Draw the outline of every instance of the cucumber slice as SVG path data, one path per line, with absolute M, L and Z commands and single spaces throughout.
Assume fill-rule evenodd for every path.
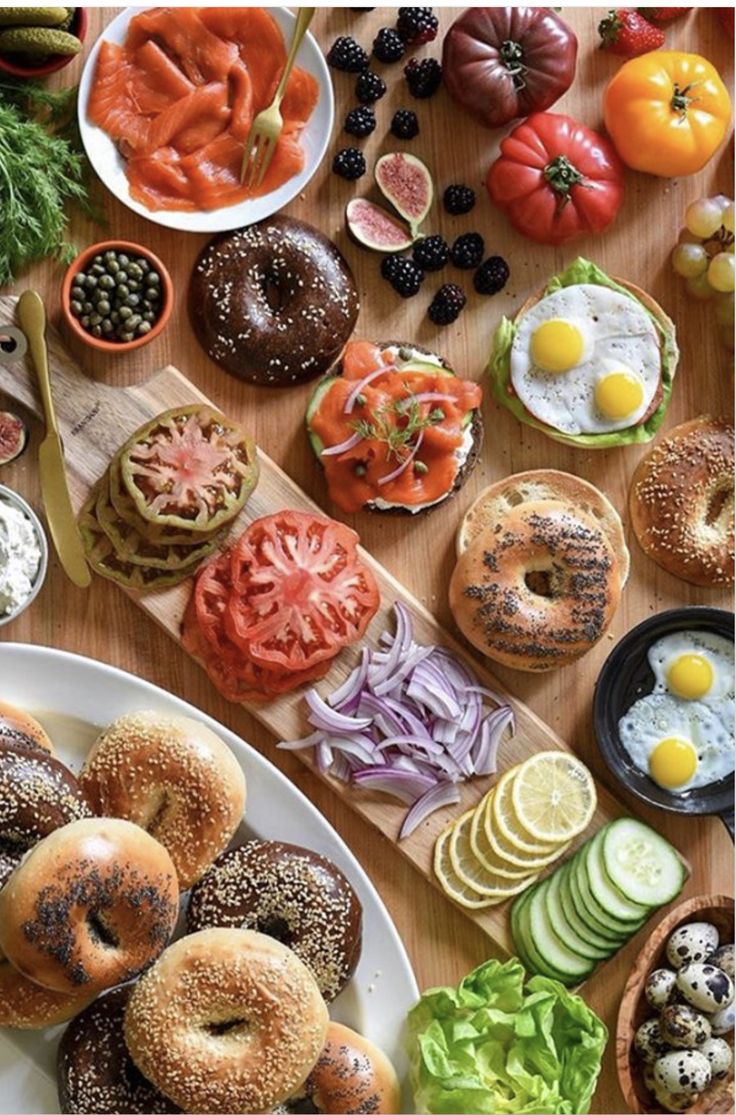
M 588 841 L 581 849 L 575 865 L 575 882 L 578 887 L 586 914 L 594 923 L 598 923 L 611 934 L 615 934 L 620 943 L 624 943 L 631 935 L 634 930 L 634 923 L 623 923 L 615 917 L 606 909 L 600 906 L 591 889 L 587 863 L 592 841 Z
M 519 901 L 518 908 L 512 912 L 512 934 L 515 933 L 519 951 L 525 955 L 525 965 L 531 973 L 536 973 L 565 983 L 568 977 L 551 966 L 537 949 L 531 934 L 529 920 L 529 904 L 535 890 L 543 884 L 538 884 L 524 894 Z M 515 912 L 515 925 L 513 916 Z
M 603 833 L 600 845 L 600 858 L 608 877 L 629 903 L 641 905 L 648 909 L 670 903 L 680 892 L 688 876 L 685 865 L 672 845 L 650 827 L 632 818 L 621 818 L 607 826 Z
M 631 900 L 613 883 L 606 870 L 602 853 L 603 841 L 606 830 L 602 828 L 592 839 L 586 857 L 586 866 L 591 890 L 599 905 L 618 921 L 625 924 L 621 926 L 625 931 L 631 923 L 639 924 L 648 914 L 649 906 Z
M 558 973 L 557 977 L 560 981 L 570 985 L 580 982 L 588 976 L 595 966 L 594 962 L 575 953 L 554 932 L 547 913 L 545 901 L 546 880 L 531 896 L 525 911 L 528 922 L 530 942 L 547 966 Z
M 591 942 L 578 932 L 570 919 L 568 905 L 563 894 L 563 882 L 569 866 L 565 863 L 551 876 L 545 895 L 547 913 L 553 930 L 569 949 L 585 959 L 596 961 L 606 958 L 611 951 L 610 944 L 603 947 Z
M 560 895 L 565 916 L 577 933 L 589 943 L 603 950 L 609 955 L 618 950 L 623 942 L 623 937 L 604 927 L 592 917 L 581 901 L 575 878 L 575 861 L 571 860 L 565 866 L 565 871 L 561 881 Z

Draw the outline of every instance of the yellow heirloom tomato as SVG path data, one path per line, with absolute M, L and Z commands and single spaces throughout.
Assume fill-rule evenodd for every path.
M 664 177 L 676 177 L 697 172 L 710 160 L 725 136 L 731 117 L 731 103 L 728 91 L 713 65 L 700 55 L 675 51 L 653 51 L 632 59 L 623 65 L 609 83 L 604 96 L 604 119 L 607 130 L 624 162 L 633 169 Z

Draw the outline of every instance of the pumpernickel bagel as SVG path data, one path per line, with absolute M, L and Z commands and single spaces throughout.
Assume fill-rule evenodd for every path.
M 351 269 L 333 242 L 309 224 L 284 216 L 275 216 L 256 224 L 218 237 L 205 246 L 196 263 L 190 283 L 189 306 L 194 331 L 209 357 L 228 371 L 255 384 L 285 388 L 323 374 L 336 362 L 353 330 L 359 309 L 359 300 Z

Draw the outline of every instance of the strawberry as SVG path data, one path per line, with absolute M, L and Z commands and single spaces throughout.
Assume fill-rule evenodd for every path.
M 692 7 L 643 7 L 637 9 L 645 18 L 656 23 L 666 23 L 671 22 L 685 15 L 693 9 Z
M 600 22 L 598 29 L 602 40 L 601 47 L 615 54 L 630 58 L 658 49 L 664 44 L 665 38 L 663 31 L 651 23 L 637 11 L 632 9 L 617 9 L 610 11 L 607 17 Z

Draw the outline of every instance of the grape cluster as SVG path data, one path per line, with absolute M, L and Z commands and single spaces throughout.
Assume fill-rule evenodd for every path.
M 722 340 L 731 350 L 734 345 L 734 297 L 735 277 L 734 242 L 734 200 L 720 196 L 698 199 L 689 205 L 685 214 L 685 228 L 672 254 L 672 264 L 674 271 L 685 279 L 688 292 L 694 299 L 703 300 L 716 299 L 716 318 Z

